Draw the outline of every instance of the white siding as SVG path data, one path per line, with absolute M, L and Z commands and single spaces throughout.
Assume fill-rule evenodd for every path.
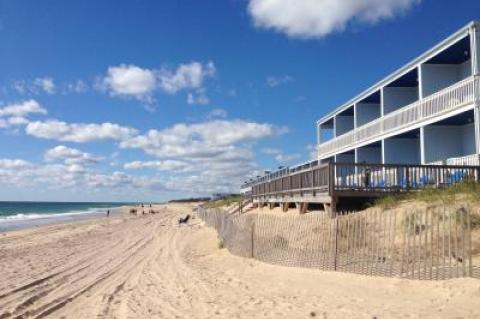
M 464 125 L 462 128 L 462 142 L 463 152 L 467 155 L 473 154 L 476 153 L 475 140 L 475 128 L 473 122 L 472 124 Z
M 474 130 L 471 124 L 463 126 L 428 126 L 424 128 L 425 158 L 426 163 L 442 160 L 445 160 L 452 157 L 457 157 L 469 155 L 475 153 Z
M 357 104 L 356 105 L 356 113 L 355 111 L 356 119 L 356 123 L 357 127 L 358 127 L 371 121 L 381 116 L 381 111 L 380 104 L 376 103 L 359 103 Z
M 336 136 L 339 136 L 350 131 L 354 129 L 354 117 L 352 116 L 337 116 L 336 119 L 335 127 L 336 131 Z
M 463 79 L 464 79 L 472 75 L 472 61 L 471 59 L 459 65 L 460 71 L 460 78 Z
M 355 154 L 353 153 L 349 154 L 344 153 L 340 154 L 337 154 L 335 157 L 335 162 L 344 163 L 354 163 L 355 161 Z
M 391 139 L 386 139 L 384 142 L 385 164 L 420 164 L 420 138 L 414 139 L 401 138 L 397 139 L 393 138 Z
M 425 97 L 441 90 L 471 75 L 471 61 L 469 60 L 464 63 L 459 65 L 443 64 L 425 64 L 421 65 L 421 75 L 422 73 L 421 81 L 423 96 Z
M 410 104 L 418 100 L 419 95 L 418 92 L 418 88 L 404 87 L 384 87 L 383 90 L 383 103 L 384 115 L 385 115 L 397 109 Z
M 371 163 L 382 163 L 382 156 L 381 147 L 371 147 L 365 146 L 367 147 L 363 147 L 356 149 L 357 164 L 358 163 L 364 163 L 362 162 Z

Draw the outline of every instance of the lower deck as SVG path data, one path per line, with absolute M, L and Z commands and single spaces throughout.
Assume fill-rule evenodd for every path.
M 259 182 L 252 186 L 252 202 L 260 205 L 269 204 L 285 204 L 294 203 L 298 205 L 304 203 L 311 203 L 324 204 L 325 208 L 335 212 L 339 201 L 356 198 L 365 200 L 389 195 L 402 194 L 427 188 L 445 188 L 460 182 L 478 182 L 480 178 L 480 166 L 438 165 L 412 165 L 378 164 L 336 163 L 331 162 L 294 172 L 285 172 L 280 176 Z

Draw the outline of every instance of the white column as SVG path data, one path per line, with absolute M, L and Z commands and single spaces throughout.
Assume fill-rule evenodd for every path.
M 336 126 L 337 118 L 335 115 L 333 118 L 333 138 L 336 138 L 337 137 Z
M 385 164 L 385 141 L 383 138 L 381 141 L 381 150 L 382 160 L 382 164 Z
M 478 76 L 480 73 L 480 24 L 475 24 L 470 31 L 471 56 L 473 69 L 472 68 L 473 74 Z M 474 82 L 474 90 L 475 102 L 474 115 L 475 135 L 475 139 L 476 153 L 480 155 L 480 89 L 480 85 Z
M 420 153 L 421 163 L 422 165 L 426 164 L 425 161 L 425 139 L 424 141 L 425 136 L 424 131 L 424 126 L 420 127 Z
M 384 112 L 384 88 L 383 86 L 380 90 L 380 117 L 383 117 L 385 113 Z
M 472 64 L 473 68 L 473 74 L 476 75 L 480 74 L 480 24 L 476 24 L 471 28 L 470 33 L 471 55 Z
M 357 105 L 356 102 L 353 106 L 354 110 L 354 129 L 358 128 L 357 127 Z
M 419 96 L 419 100 L 423 98 L 424 97 L 423 88 L 422 68 L 422 65 L 419 65 L 417 68 L 418 78 Z
M 358 148 L 355 148 L 354 151 L 354 163 L 358 164 Z M 355 170 L 354 174 L 357 174 L 358 172 L 358 167 L 355 166 Z
M 470 40 L 471 50 L 472 70 L 473 74 L 478 76 L 480 73 L 480 26 L 477 22 L 470 30 Z M 474 85 L 475 106 L 474 111 L 475 138 L 476 153 L 480 155 L 480 93 L 479 86 L 476 82 Z
M 475 141 L 476 153 L 479 154 L 480 154 L 480 106 L 477 99 L 474 110 L 474 116 L 475 136 Z M 477 94 L 479 93 L 478 91 Z

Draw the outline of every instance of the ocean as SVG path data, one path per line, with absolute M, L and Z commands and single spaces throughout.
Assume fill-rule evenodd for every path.
M 0 231 L 19 229 L 72 220 L 91 218 L 106 215 L 107 210 L 111 210 L 113 214 L 117 208 L 127 205 L 131 205 L 136 203 L 102 202 L 20 202 L 10 201 L 0 202 Z

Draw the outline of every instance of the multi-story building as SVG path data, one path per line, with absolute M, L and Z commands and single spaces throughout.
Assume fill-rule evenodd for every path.
M 320 119 L 317 123 L 319 160 L 350 163 L 419 164 L 441 163 L 448 164 L 478 164 L 478 158 L 480 141 L 479 130 L 480 121 L 479 114 L 480 80 L 478 76 L 480 68 L 480 23 L 472 22 L 428 51 Z

